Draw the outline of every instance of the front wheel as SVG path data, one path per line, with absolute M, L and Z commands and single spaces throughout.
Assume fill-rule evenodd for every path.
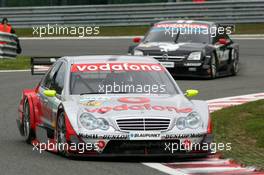
M 57 147 L 58 153 L 62 155 L 63 156 L 67 156 L 67 148 L 68 146 L 66 138 L 66 128 L 64 112 L 61 112 L 58 117 L 56 127 L 56 135 Z
M 34 138 L 34 133 L 32 129 L 31 128 L 30 112 L 30 108 L 28 99 L 25 99 L 23 109 L 23 128 L 24 138 L 27 143 L 31 144 L 31 142 Z
M 237 53 L 234 49 L 232 52 L 232 61 L 231 74 L 235 76 L 235 74 L 236 76 L 239 70 L 239 61 Z

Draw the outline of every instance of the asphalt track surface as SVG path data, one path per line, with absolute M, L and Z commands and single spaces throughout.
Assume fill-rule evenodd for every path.
M 59 174 L 68 175 L 81 174 L 89 174 L 98 175 L 102 174 L 115 175 L 150 174 L 152 175 L 165 174 L 156 170 L 143 165 L 139 162 L 155 161 L 157 162 L 169 160 L 137 158 L 117 158 L 113 159 L 105 158 L 98 159 L 70 160 L 48 152 L 40 153 L 36 151 L 32 151 L 33 147 L 23 142 L 16 125 L 15 120 L 18 114 L 17 109 L 22 89 L 34 87 L 41 77 L 37 76 L 32 77 L 29 72 L 0 73 L 0 96 L 1 100 L 0 109 L 0 165 L 1 175 L 13 175 L 17 174 L 22 175 L 40 174 L 44 175 Z M 229 96 L 263 92 L 264 88 L 264 58 L 263 54 L 264 48 L 264 40 L 236 40 L 240 45 L 240 73 L 235 77 L 227 77 L 214 80 L 199 80 L 195 79 L 183 80 L 176 80 L 182 89 L 194 88 L 200 90 L 200 95 L 196 98 L 205 100 Z M 40 56 L 51 56 L 97 54 L 125 54 L 130 41 L 126 39 L 121 39 L 117 40 L 33 40 L 22 40 L 23 55 Z

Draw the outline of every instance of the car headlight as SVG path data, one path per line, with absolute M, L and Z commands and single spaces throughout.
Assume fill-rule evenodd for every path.
M 99 119 L 95 118 L 92 114 L 86 113 L 84 113 L 80 115 L 80 122 L 83 127 L 89 130 L 100 129 L 104 130 L 108 130 L 109 129 L 109 125 L 107 121 L 106 120 L 102 118 L 97 118 Z
M 144 55 L 142 51 L 138 50 L 134 50 L 134 55 L 139 56 L 143 56 Z
M 188 56 L 187 60 L 200 60 L 201 58 L 201 52 L 193 52 Z
M 201 124 L 201 119 L 200 115 L 196 112 L 193 112 L 189 114 L 186 119 L 186 126 L 189 128 L 194 129 L 198 128 Z
M 97 119 L 98 128 L 104 130 L 108 130 L 109 129 L 109 125 L 107 121 L 105 119 L 101 118 Z
M 181 117 L 177 120 L 176 125 L 178 128 L 178 129 L 182 130 L 186 128 L 186 122 L 184 117 Z
M 200 115 L 196 112 L 194 112 L 190 113 L 187 117 L 181 117 L 177 120 L 176 125 L 178 129 L 182 130 L 186 128 L 195 129 L 196 129 L 201 126 L 201 119 Z

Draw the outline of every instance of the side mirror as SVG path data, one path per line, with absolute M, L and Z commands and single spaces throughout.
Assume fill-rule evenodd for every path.
M 135 37 L 134 39 L 133 37 L 133 42 L 136 43 L 140 43 L 141 42 L 141 38 L 139 37 Z
M 188 97 L 193 97 L 198 95 L 199 93 L 199 91 L 198 90 L 190 89 L 188 90 L 186 90 L 185 95 Z
M 48 97 L 55 97 L 56 95 L 56 91 L 54 90 L 44 90 L 44 95 Z
M 228 40 L 224 38 L 220 38 L 218 41 L 219 44 L 223 44 L 224 45 L 228 44 Z

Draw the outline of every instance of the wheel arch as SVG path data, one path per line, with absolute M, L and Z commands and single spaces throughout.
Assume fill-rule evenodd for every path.
M 58 117 L 60 114 L 60 113 L 65 111 L 62 103 L 58 106 L 57 113 L 57 119 Z
M 208 45 L 205 49 L 205 56 L 210 56 L 210 59 L 206 62 L 209 63 L 210 63 L 212 59 L 213 54 L 216 60 L 216 64 L 219 65 L 219 60 L 217 55 L 216 48 L 212 46 Z
M 219 65 L 219 59 L 217 55 L 216 49 L 215 49 L 213 50 L 212 50 L 211 54 L 214 55 L 214 56 L 216 60 L 216 64 Z M 211 59 L 212 59 L 212 58 L 211 57 Z
M 70 136 L 73 135 L 77 136 L 76 132 L 73 127 L 69 119 L 66 111 L 63 104 L 61 103 L 58 107 L 57 117 L 56 122 L 56 126 L 57 128 L 57 124 L 59 116 L 63 111 L 65 115 L 64 116 L 65 123 L 66 127 L 66 138 L 69 142 L 70 139 Z
M 35 106 L 37 102 L 36 95 L 34 91 L 32 90 L 26 90 L 24 91 L 23 92 L 23 97 L 21 101 L 22 101 L 22 107 L 21 105 L 22 109 L 21 107 L 22 114 L 21 123 L 23 120 L 24 106 L 26 101 L 28 101 L 30 117 L 30 127 L 35 133 L 36 125 L 36 112 L 35 108 L 36 108 Z

